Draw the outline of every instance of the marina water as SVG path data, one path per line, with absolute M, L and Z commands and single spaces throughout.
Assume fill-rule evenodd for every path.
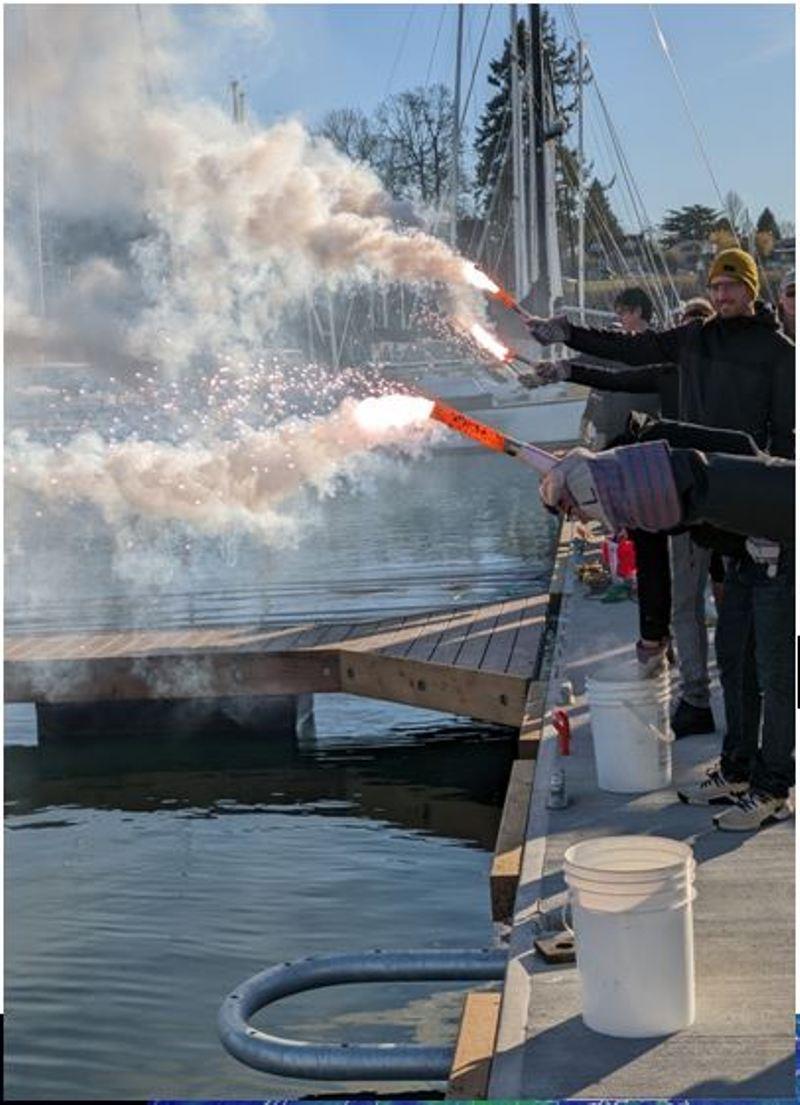
M 489 945 L 491 938 L 488 873 L 514 747 L 512 733 L 447 716 L 349 696 L 316 696 L 314 726 L 292 751 L 268 735 L 191 739 L 168 731 L 143 743 L 108 739 L 86 746 L 37 747 L 32 707 L 6 706 L 6 1097 L 19 1099 L 292 1097 L 337 1091 L 336 1085 L 284 1080 L 246 1069 L 224 1053 L 215 1033 L 216 1008 L 236 983 L 266 966 L 305 955 L 358 949 Z M 55 520 L 32 500 L 15 510 L 7 548 L 7 631 L 288 622 L 315 618 L 352 620 L 491 601 L 547 589 L 555 527 L 539 505 L 535 477 L 504 458 L 461 449 L 433 452 L 412 461 L 383 458 L 364 479 L 321 500 L 308 493 L 299 506 L 306 527 L 294 548 L 271 548 L 245 537 L 209 538 L 167 535 L 144 551 L 132 535 L 130 557 L 90 506 L 72 506 Z M 255 1021 L 280 1035 L 323 1041 L 447 1042 L 455 1039 L 465 986 L 419 985 L 337 987 L 291 998 Z

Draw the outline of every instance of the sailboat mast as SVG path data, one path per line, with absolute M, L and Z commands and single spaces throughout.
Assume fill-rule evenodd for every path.
M 527 241 L 525 199 L 524 156 L 522 137 L 522 108 L 520 92 L 517 6 L 513 3 L 510 7 L 511 34 L 510 41 L 510 80 L 512 137 L 512 204 L 515 275 L 515 298 L 521 299 L 528 294 L 530 284 L 527 260 Z
M 535 109 L 531 124 L 532 161 L 531 166 L 537 197 L 535 246 L 537 253 L 538 280 L 536 285 L 534 302 L 536 311 L 541 314 L 548 314 L 550 309 L 550 289 L 548 257 L 547 214 L 547 197 L 545 173 L 545 104 L 541 30 L 541 5 L 529 5 L 528 12 L 529 16 L 532 94 Z
M 529 277 L 532 285 L 536 285 L 540 277 L 537 229 L 537 211 L 539 200 L 536 177 L 536 113 L 537 107 L 534 94 L 533 69 L 533 36 L 529 29 L 527 38 L 526 73 L 527 108 L 528 161 L 526 178 L 528 189 L 528 259 Z
M 584 62 L 583 41 L 578 40 L 578 86 L 577 90 L 578 108 L 578 302 L 581 324 L 585 324 L 585 228 L 586 202 L 584 172 L 584 115 L 583 74 Z
M 457 14 L 457 33 L 453 123 L 452 212 L 451 233 L 450 237 L 453 248 L 457 248 L 458 203 L 459 188 L 460 134 L 461 97 L 464 9 L 464 4 L 459 4 Z

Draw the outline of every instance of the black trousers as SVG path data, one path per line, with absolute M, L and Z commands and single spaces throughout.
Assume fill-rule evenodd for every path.
M 634 545 L 636 555 L 640 637 L 649 640 L 659 640 L 670 635 L 672 592 L 668 537 L 666 533 L 655 533 L 632 529 L 628 534 Z

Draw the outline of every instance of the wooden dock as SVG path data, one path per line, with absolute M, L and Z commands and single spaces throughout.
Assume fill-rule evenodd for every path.
M 448 1096 L 461 1097 L 466 1084 L 471 1098 L 506 1099 L 791 1099 L 794 1093 L 794 823 L 788 820 L 751 834 L 720 833 L 712 826 L 713 809 L 682 805 L 671 788 L 643 795 L 612 794 L 598 790 L 584 687 L 587 672 L 612 657 L 630 657 L 636 634 L 636 607 L 630 602 L 607 607 L 587 595 L 569 568 L 561 585 L 563 600 L 552 668 L 539 723 L 536 765 L 517 763 L 512 773 L 493 870 L 493 912 L 510 924 L 509 962 L 499 1002 L 477 994 L 466 1004 Z M 690 842 L 698 864 L 694 912 L 697 1018 L 690 1028 L 665 1038 L 615 1039 L 589 1031 L 582 1022 L 579 971 L 574 963 L 547 964 L 533 946 L 536 936 L 559 927 L 565 892 L 562 871 L 564 850 L 577 839 L 627 833 L 652 833 Z M 562 679 L 571 679 L 577 697 L 570 709 L 574 752 L 564 764 L 571 803 L 566 809 L 548 810 L 546 805 L 549 777 L 558 760 L 550 716 Z M 719 752 L 720 734 L 683 740 L 673 746 L 673 776 L 677 783 L 698 777 Z M 713 707 L 721 720 L 721 704 L 717 688 Z
M 251 625 L 164 630 L 141 630 L 6 636 L 5 641 L 5 693 L 7 702 L 82 703 L 127 700 L 177 699 L 343 692 L 397 702 L 519 728 L 532 701 L 538 701 L 539 684 L 534 678 L 549 599 L 544 593 L 471 607 L 368 622 L 339 623 L 321 622 L 265 628 Z

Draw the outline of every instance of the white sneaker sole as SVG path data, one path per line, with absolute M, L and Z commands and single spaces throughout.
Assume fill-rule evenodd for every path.
M 715 827 L 721 831 L 738 832 L 752 832 L 769 825 L 790 819 L 793 815 L 793 810 L 787 805 L 754 824 L 744 825 L 725 824 L 722 821 L 724 814 L 718 814 L 713 819 Z

